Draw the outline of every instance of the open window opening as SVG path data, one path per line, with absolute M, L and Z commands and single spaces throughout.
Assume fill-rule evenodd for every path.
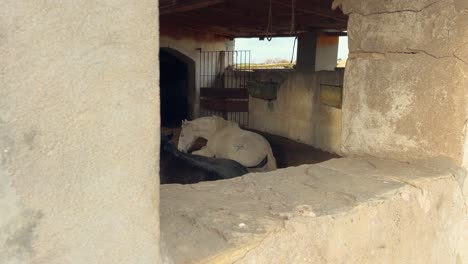
M 169 253 L 176 261 L 199 260 L 217 253 L 212 251 L 203 256 L 192 256 L 204 250 L 205 244 L 186 240 L 186 234 L 176 231 L 182 229 L 192 231 L 189 226 L 200 219 L 197 213 L 186 212 L 200 205 L 200 212 L 210 212 L 213 216 L 224 215 L 224 209 L 234 204 L 242 204 L 250 197 L 241 197 L 253 187 L 244 188 L 244 182 L 252 181 L 253 177 L 276 177 L 284 173 L 279 179 L 283 187 L 292 193 L 296 190 L 293 183 L 299 179 L 290 176 L 302 173 L 302 167 L 340 157 L 341 119 L 341 95 L 344 71 L 337 69 L 339 38 L 346 29 L 347 19 L 342 13 L 329 10 L 332 2 L 291 1 L 240 1 L 213 1 L 201 3 L 178 1 L 169 1 L 165 8 L 160 9 L 161 33 L 160 41 L 162 46 L 173 47 L 191 57 L 195 63 L 196 89 L 194 102 L 198 102 L 198 113 L 188 118 L 194 130 L 184 130 L 184 124 L 170 130 L 175 133 L 171 140 L 178 149 L 199 163 L 200 156 L 207 155 L 214 159 L 229 159 L 238 162 L 249 172 L 264 172 L 260 174 L 245 174 L 228 179 L 214 179 L 210 173 L 205 176 L 190 165 L 186 172 L 181 171 L 182 164 L 170 158 L 166 164 L 161 153 L 160 173 L 169 171 L 169 177 L 194 176 L 201 182 L 186 187 L 173 184 L 162 186 L 161 231 L 166 234 Z M 190 141 L 195 132 L 206 135 L 208 143 L 216 141 L 216 146 L 224 147 L 233 152 L 242 152 L 261 140 L 257 138 L 245 144 L 232 144 L 228 132 L 215 139 L 210 138 L 212 130 L 199 132 L 209 126 L 210 121 L 194 122 L 197 118 L 209 118 L 214 115 L 238 124 L 241 129 L 258 134 L 269 144 L 273 156 L 264 155 L 251 164 L 241 162 L 257 153 L 249 152 L 232 158 L 212 153 L 206 141 L 195 141 L 191 147 L 186 147 L 184 141 Z M 198 193 L 191 197 L 190 190 L 208 190 L 203 195 L 215 194 L 221 205 L 214 212 L 210 206 L 212 200 L 195 204 L 199 199 Z M 222 189 L 239 195 L 239 201 L 225 200 Z M 277 168 L 282 170 L 269 169 L 263 170 L 264 161 L 268 162 L 272 156 L 275 160 Z M 273 18 L 270 37 L 266 38 L 266 22 Z M 197 242 L 206 237 L 203 233 L 189 233 Z M 184 201 L 187 207 L 174 206 L 179 200 Z M 181 189 L 174 200 L 172 190 Z M 161 105 L 166 105 L 166 97 L 161 95 Z M 214 239 L 219 239 L 219 233 L 225 232 L 222 226 Z M 240 183 L 243 188 L 238 190 L 235 183 Z M 220 240 L 222 246 L 230 238 Z M 246 228 L 243 221 L 238 228 Z M 226 165 L 231 172 L 236 168 Z M 193 184 L 181 181 L 172 183 Z M 183 252 L 183 247 L 193 251 Z M 315 192 L 311 189 L 304 192 Z M 171 167 L 176 173 L 170 172 Z M 211 236 L 211 229 L 207 233 Z
M 252 70 L 261 69 L 293 69 L 296 63 L 297 49 L 297 37 L 278 37 L 268 40 L 262 37 L 260 38 L 235 38 L 235 50 L 250 50 L 252 54 L 250 67 Z
M 338 69 L 342 69 L 345 68 L 348 57 L 349 52 L 348 43 L 348 36 L 340 36 L 339 39 L 338 47 L 337 66 Z

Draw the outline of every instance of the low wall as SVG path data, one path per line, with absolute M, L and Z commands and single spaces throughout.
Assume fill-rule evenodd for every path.
M 162 242 L 165 246 L 165 256 L 175 263 L 321 263 L 325 264 L 354 263 L 409 263 L 414 264 L 441 263 L 468 264 L 468 217 L 467 198 L 468 188 L 465 171 L 452 165 L 448 160 L 440 159 L 406 162 L 400 162 L 370 158 L 341 158 L 318 164 L 293 167 L 272 172 L 251 174 L 235 179 L 189 185 L 161 185 L 161 222 Z
M 262 80 L 270 80 L 283 82 L 278 91 L 278 99 L 270 102 L 264 100 L 250 97 L 249 112 L 250 116 L 249 126 L 254 129 L 286 137 L 299 142 L 305 143 L 324 150 L 335 153 L 340 154 L 341 136 L 341 109 L 325 105 L 319 101 L 320 91 L 320 84 L 342 86 L 343 82 L 343 71 L 337 71 L 333 72 L 325 71 L 308 73 L 295 71 L 262 70 L 255 72 L 255 76 Z

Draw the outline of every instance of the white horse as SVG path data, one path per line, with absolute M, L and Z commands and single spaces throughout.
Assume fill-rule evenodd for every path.
M 244 166 L 248 168 L 258 167 L 263 162 L 267 161 L 265 165 L 260 167 L 264 170 L 273 170 L 277 168 L 276 164 L 276 160 L 273 155 L 271 147 L 267 140 L 259 134 L 241 129 L 236 122 L 228 121 L 216 115 L 211 117 L 203 117 L 190 121 L 183 121 L 178 143 L 178 149 L 183 152 L 187 152 L 189 148 L 193 145 L 197 138 L 201 137 L 207 140 L 207 144 L 202 149 L 191 153 L 197 155 L 235 160 Z

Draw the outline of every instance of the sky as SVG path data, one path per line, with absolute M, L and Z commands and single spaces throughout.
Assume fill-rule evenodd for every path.
M 235 40 L 235 50 L 251 50 L 251 63 L 261 63 L 268 59 L 284 59 L 290 61 L 292 56 L 294 41 L 294 37 L 278 37 L 274 38 L 270 41 L 265 40 L 261 41 L 257 38 L 239 38 Z M 340 37 L 339 42 L 338 54 L 338 58 L 345 59 L 347 58 L 348 50 L 348 42 L 347 37 Z M 293 62 L 296 60 L 296 54 L 294 54 Z M 297 42 L 294 50 L 297 51 Z

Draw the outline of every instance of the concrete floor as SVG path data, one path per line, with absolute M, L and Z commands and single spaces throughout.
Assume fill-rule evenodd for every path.
M 262 135 L 269 141 L 276 159 L 278 168 L 283 168 L 305 164 L 314 164 L 329 160 L 333 158 L 338 158 L 341 156 L 327 152 L 321 150 L 308 145 L 296 142 L 287 138 L 253 130 L 250 130 Z M 162 133 L 174 133 L 174 140 L 177 145 L 180 132 L 180 128 L 166 128 L 164 127 L 160 129 Z M 198 139 L 192 149 L 193 150 L 199 149 L 206 144 L 206 140 L 202 139 Z

